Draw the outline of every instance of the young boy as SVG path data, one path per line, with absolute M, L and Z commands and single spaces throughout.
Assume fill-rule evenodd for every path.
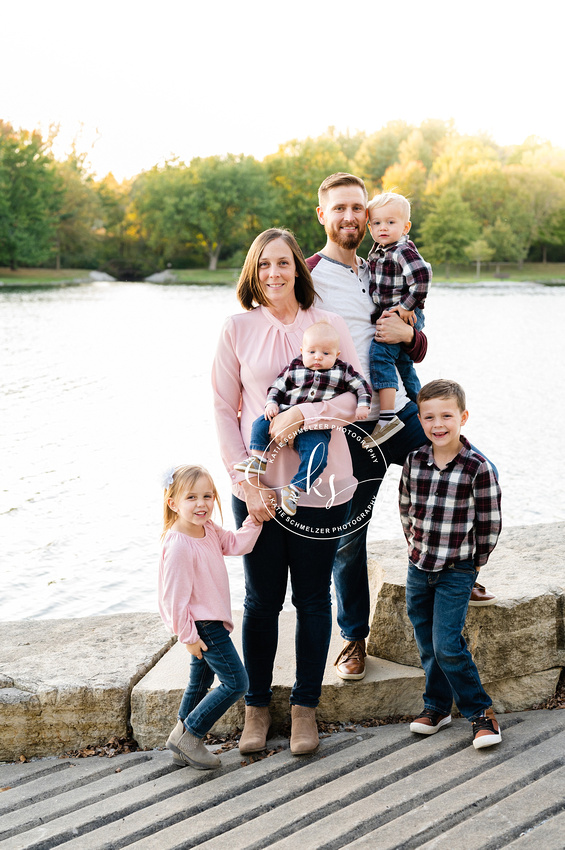
M 497 542 L 501 527 L 500 489 L 491 463 L 473 449 L 460 432 L 468 417 L 464 393 L 459 384 L 448 380 L 436 380 L 425 385 L 418 394 L 419 418 L 426 436 L 432 442 L 409 455 L 404 466 L 399 491 L 400 515 L 409 550 L 409 562 L 406 589 L 407 612 L 412 624 L 426 680 L 423 711 L 410 725 L 410 731 L 429 736 L 451 722 L 451 707 L 454 699 L 459 710 L 473 725 L 473 746 L 478 749 L 501 742 L 500 728 L 492 709 L 492 701 L 482 687 L 478 672 L 462 634 L 471 591 L 479 570 L 487 561 Z
M 355 421 L 366 419 L 369 413 L 372 393 L 369 384 L 347 363 L 338 359 L 339 352 L 339 334 L 329 322 L 321 321 L 308 327 L 303 336 L 302 354 L 282 370 L 268 391 L 264 415 L 255 420 L 252 426 L 250 448 L 252 456 L 233 466 L 237 470 L 260 475 L 266 471 L 267 463 L 262 456 L 273 440 L 268 432 L 271 420 L 281 411 L 304 401 L 315 402 L 330 399 L 336 395 L 350 391 L 357 395 L 358 403 L 355 415 Z M 314 476 L 318 477 L 326 467 L 331 429 L 300 431 L 294 438 L 294 447 L 300 456 L 300 465 L 290 484 L 281 489 L 281 509 L 291 517 L 296 513 L 299 494 L 307 489 Z
M 384 311 L 397 312 L 404 321 L 420 330 L 424 327 L 423 307 L 431 281 L 432 273 L 431 266 L 425 262 L 407 235 L 411 226 L 409 201 L 400 194 L 389 192 L 374 196 L 368 205 L 368 224 L 374 243 L 368 257 L 370 272 L 369 291 L 377 307 L 374 318 L 375 322 Z M 371 435 L 365 438 L 362 445 L 367 449 L 384 442 L 405 426 L 402 420 L 394 414 L 395 400 L 398 387 L 397 369 L 410 400 L 415 401 L 420 385 L 412 361 L 402 346 L 383 343 L 373 338 L 370 350 L 370 376 L 373 387 L 379 393 L 380 409 L 379 419 Z

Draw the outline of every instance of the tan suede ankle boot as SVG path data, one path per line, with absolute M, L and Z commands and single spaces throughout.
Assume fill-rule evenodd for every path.
M 319 747 L 319 738 L 315 715 L 315 708 L 295 705 L 291 705 L 291 732 L 290 745 L 291 753 L 296 754 L 306 754 L 314 752 Z
M 268 706 L 261 707 L 251 706 L 246 706 L 245 711 L 245 725 L 239 743 L 239 750 L 241 754 L 246 754 L 260 751 L 266 748 L 266 741 L 271 722 L 271 718 Z

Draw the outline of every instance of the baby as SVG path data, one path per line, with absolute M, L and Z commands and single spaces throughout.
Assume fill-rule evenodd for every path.
M 250 443 L 250 456 L 233 467 L 237 470 L 259 476 L 266 471 L 267 463 L 263 456 L 272 441 L 269 431 L 271 420 L 280 412 L 296 404 L 307 402 L 312 403 L 330 399 L 345 392 L 354 392 L 358 398 L 355 420 L 362 420 L 368 417 L 371 401 L 371 388 L 361 375 L 353 369 L 351 365 L 338 359 L 340 342 L 338 333 L 328 321 L 320 321 L 310 326 L 303 335 L 302 354 L 285 367 L 268 390 L 264 415 L 255 420 L 252 427 Z M 289 516 L 295 516 L 300 493 L 309 489 L 311 477 L 314 473 L 319 476 L 326 467 L 331 433 L 329 429 L 300 430 L 293 441 L 300 458 L 300 466 L 289 484 L 281 489 L 281 508 Z

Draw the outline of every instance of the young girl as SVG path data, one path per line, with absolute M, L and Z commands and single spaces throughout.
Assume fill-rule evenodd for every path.
M 167 747 L 173 751 L 176 763 L 191 765 L 198 769 L 211 769 L 220 766 L 220 759 L 207 750 L 202 739 L 218 719 L 248 690 L 248 677 L 229 635 L 233 628 L 228 577 L 223 555 L 243 555 L 251 551 L 263 525 L 249 518 L 237 532 L 225 531 L 211 520 L 215 504 L 221 509 L 218 493 L 207 471 L 202 466 L 179 466 L 167 476 L 164 495 L 164 526 L 158 585 L 159 610 L 165 624 L 192 655 L 189 682 L 180 705 L 177 724 L 167 740 Z M 209 692 L 215 674 L 221 684 Z

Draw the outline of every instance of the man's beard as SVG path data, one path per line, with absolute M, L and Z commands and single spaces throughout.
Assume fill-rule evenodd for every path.
M 326 233 L 329 239 L 340 247 L 347 250 L 356 250 L 361 244 L 364 238 L 365 231 L 359 228 L 355 233 L 346 234 L 341 231 L 339 227 L 334 225 L 329 231 L 326 227 Z

